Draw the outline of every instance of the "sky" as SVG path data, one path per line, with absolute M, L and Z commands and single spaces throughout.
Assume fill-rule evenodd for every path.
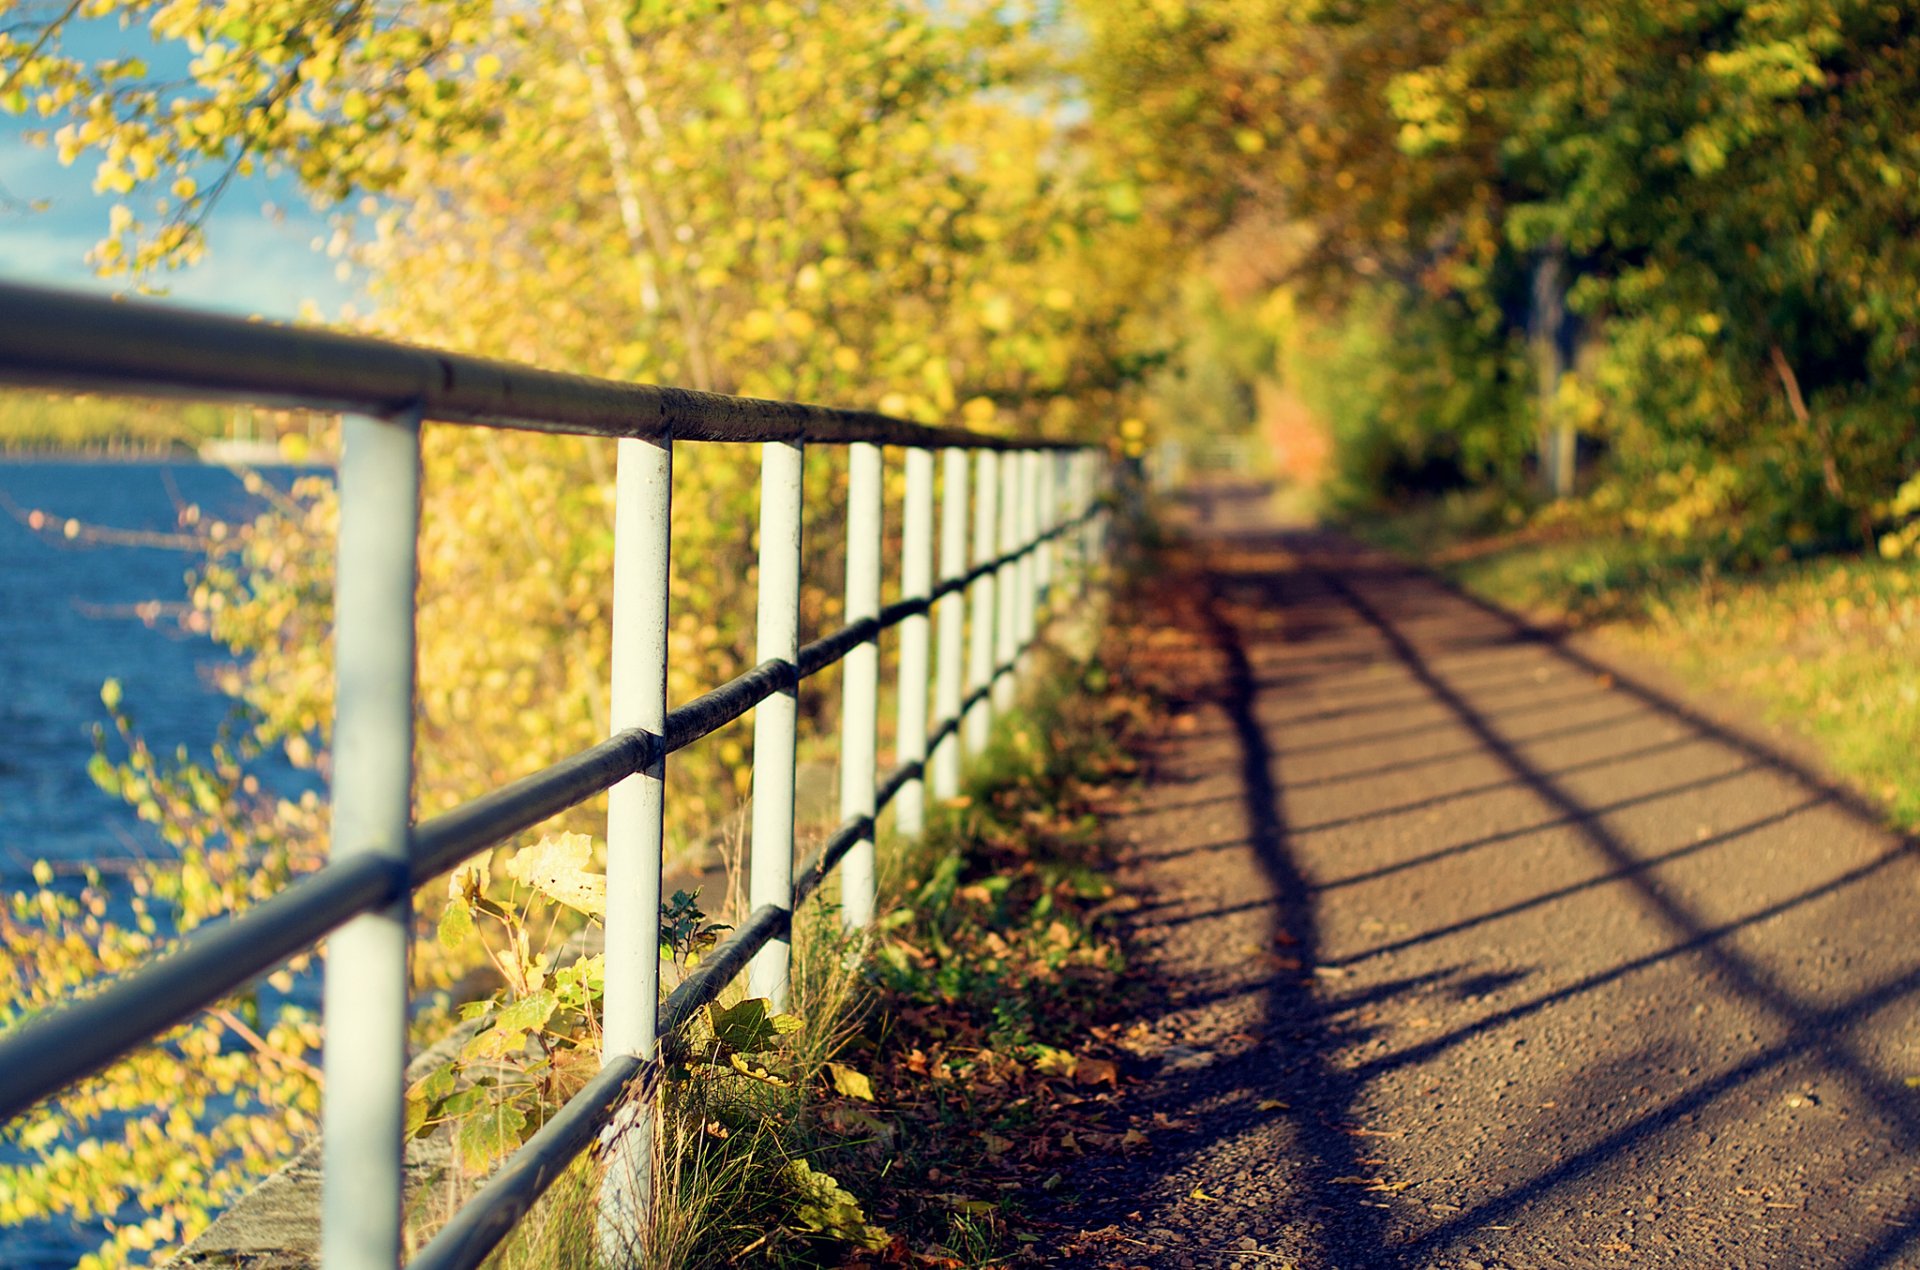
M 325 215 L 311 208 L 291 177 L 263 175 L 235 180 L 208 221 L 206 256 L 198 265 L 156 278 L 170 302 L 240 314 L 291 320 L 310 299 L 323 316 L 332 316 L 356 296 L 353 287 L 335 276 L 335 263 L 319 246 L 331 231 Z M 126 289 L 126 278 L 97 278 L 85 262 L 86 251 L 104 234 L 113 197 L 91 192 L 96 158 L 84 153 L 69 167 L 62 167 L 53 151 L 28 144 L 24 135 L 50 122 L 0 114 L 0 280 L 105 292 Z M 71 32 L 65 44 L 70 54 L 90 58 L 136 53 L 148 57 L 156 74 L 184 68 L 185 52 L 155 48 L 141 31 L 124 31 L 114 22 L 90 22 Z M 46 210 L 31 210 L 38 200 L 47 200 Z

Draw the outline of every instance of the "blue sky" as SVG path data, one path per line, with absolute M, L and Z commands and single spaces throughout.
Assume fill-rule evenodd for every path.
M 331 233 L 325 215 L 311 208 L 293 180 L 284 176 L 261 175 L 234 181 L 207 224 L 207 255 L 199 265 L 158 278 L 174 302 L 250 315 L 292 319 L 309 299 L 330 317 L 355 296 L 352 286 L 335 278 L 334 262 L 314 245 Z M 95 159 L 86 154 L 64 169 L 51 150 L 30 146 L 23 135 L 52 121 L 0 115 L 0 187 L 8 201 L 0 207 L 0 279 L 108 292 L 125 287 L 125 279 L 97 279 L 85 263 L 86 252 L 104 232 L 113 198 L 91 193 Z M 154 49 L 142 31 L 122 31 L 116 22 L 89 22 L 70 33 L 65 44 L 71 55 L 98 57 L 136 53 L 149 57 L 157 74 L 185 66 L 182 51 Z M 28 209 L 38 199 L 49 202 L 45 211 Z

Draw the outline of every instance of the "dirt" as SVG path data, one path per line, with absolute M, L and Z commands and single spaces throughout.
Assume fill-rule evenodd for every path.
M 1920 1265 L 1920 1087 L 1920 941 L 1913 937 L 1920 857 L 1855 800 L 1777 750 L 1717 721 L 1718 707 L 1675 700 L 1409 568 L 1325 532 L 1268 528 L 1254 508 L 1206 507 L 1188 572 L 1170 577 L 1163 673 L 1184 687 L 1135 808 L 1113 820 L 1126 883 L 1144 902 L 1130 920 L 1135 969 L 1158 999 L 1127 1040 L 1138 1059 L 1122 1115 L 1146 1135 L 1130 1152 L 1090 1156 L 1054 1192 L 1046 1254 L 1059 1265 L 1175 1267 L 1848 1267 Z

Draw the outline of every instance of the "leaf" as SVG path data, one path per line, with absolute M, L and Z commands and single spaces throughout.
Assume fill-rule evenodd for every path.
M 764 998 L 749 998 L 723 1009 L 711 1004 L 706 1008 L 709 1022 L 716 1042 L 727 1049 L 743 1053 L 756 1053 L 772 1048 L 780 1036 L 793 1033 L 802 1026 L 798 1016 L 769 1014 L 770 1002 Z
M 1043 1045 L 1035 1045 L 1034 1049 L 1037 1054 L 1032 1063 L 1035 1070 L 1044 1075 L 1055 1075 L 1070 1078 L 1074 1073 L 1077 1061 L 1071 1052 Z
M 869 1251 L 880 1251 L 891 1242 L 884 1230 L 868 1223 L 858 1200 L 831 1175 L 814 1169 L 804 1160 L 794 1160 L 783 1171 L 782 1178 L 794 1192 L 794 1217 L 804 1230 L 842 1240 Z
M 521 1142 L 528 1119 L 519 1108 L 509 1103 L 489 1108 L 462 1121 L 456 1137 L 457 1151 L 462 1164 L 470 1174 L 484 1173 L 492 1162 L 504 1156 Z
M 1076 1083 L 1083 1086 L 1092 1086 L 1103 1084 L 1117 1088 L 1119 1071 L 1116 1064 L 1108 1060 L 1080 1057 L 1074 1066 L 1073 1077 Z
M 844 1096 L 870 1102 L 877 1101 L 869 1077 L 848 1065 L 829 1062 L 825 1068 L 835 1091 Z
M 448 1119 L 457 1119 L 471 1115 L 490 1106 L 492 1097 L 489 1085 L 477 1084 L 447 1097 L 441 1108 L 441 1114 Z
M 494 1027 L 529 1032 L 543 1028 L 557 1007 L 557 998 L 551 990 L 543 990 L 519 999 L 500 1009 Z
M 457 898 L 449 901 L 438 924 L 437 937 L 440 947 L 449 952 L 455 952 L 473 936 L 475 931 L 471 908 L 464 898 Z
M 1276 1099 L 1262 1099 L 1256 1105 L 1256 1110 L 1264 1112 L 1281 1111 L 1290 1110 L 1289 1103 Z
M 765 1067 L 752 1063 L 740 1053 L 733 1053 L 728 1056 L 728 1063 L 735 1071 L 752 1079 L 781 1088 L 790 1087 L 790 1082 L 775 1076 Z
M 553 837 L 544 837 L 538 842 L 517 852 L 504 866 L 503 872 L 552 900 L 593 917 L 604 917 L 606 910 L 606 880 L 604 875 L 588 871 L 587 866 L 592 854 L 592 840 L 583 834 L 566 833 Z
M 457 1079 L 454 1062 L 447 1062 L 417 1081 L 407 1092 L 408 1099 L 417 1099 L 425 1103 L 435 1103 L 448 1098 L 456 1091 Z
M 526 1046 L 529 1033 L 542 1029 L 557 1007 L 557 997 L 552 991 L 542 990 L 520 999 L 496 1007 L 488 1024 L 468 1040 L 460 1052 L 461 1059 L 470 1062 L 490 1062 L 505 1059 L 517 1054 Z

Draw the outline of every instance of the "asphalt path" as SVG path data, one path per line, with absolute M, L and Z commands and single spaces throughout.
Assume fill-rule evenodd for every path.
M 1192 566 L 1203 578 L 1175 618 L 1188 635 L 1187 694 L 1134 808 L 1115 820 L 1127 883 L 1143 904 L 1131 918 L 1136 972 L 1158 982 L 1160 1002 L 1131 1037 L 1143 1072 L 1124 1111 L 1153 1144 L 1124 1158 L 1091 1159 L 1066 1181 L 1059 1260 L 1090 1265 L 1394 1268 L 1675 1267 L 1872 1267 L 1920 1264 L 1920 1015 L 1920 857 L 1857 799 L 1713 703 L 1683 700 L 1647 670 L 1605 663 L 1339 535 L 1267 526 L 1257 511 L 1218 504 L 1201 520 Z

